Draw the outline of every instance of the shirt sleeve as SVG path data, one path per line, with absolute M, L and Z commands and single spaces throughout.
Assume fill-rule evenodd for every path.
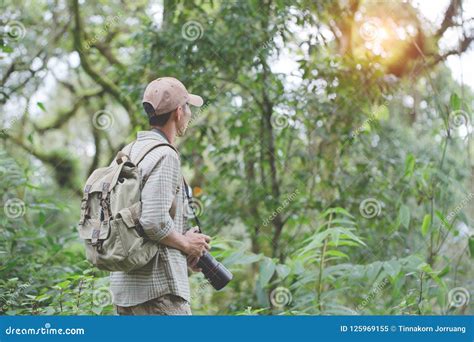
M 174 222 L 170 215 L 170 210 L 176 195 L 176 191 L 178 184 L 180 172 L 180 163 L 178 158 L 171 154 L 166 154 L 159 160 L 154 168 L 151 172 L 142 190 L 142 207 L 141 216 L 139 221 L 144 231 L 148 238 L 154 241 L 159 241 L 171 233 L 174 228 Z

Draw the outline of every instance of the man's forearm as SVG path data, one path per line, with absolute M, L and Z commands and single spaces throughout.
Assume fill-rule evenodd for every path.
M 186 237 L 183 235 L 179 233 L 174 230 L 172 230 L 172 231 L 159 241 L 159 243 L 163 244 L 170 247 L 177 249 L 185 253 L 187 252 L 188 246 L 189 245 Z
M 183 235 L 173 230 L 162 238 L 159 242 L 167 246 L 180 250 L 188 256 L 200 257 L 204 255 L 206 251 L 210 249 L 209 243 L 211 239 L 210 237 L 204 234 L 199 233 L 198 227 L 194 227 L 189 230 Z

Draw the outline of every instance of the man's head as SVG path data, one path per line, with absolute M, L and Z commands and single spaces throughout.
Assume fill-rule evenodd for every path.
M 143 98 L 143 106 L 149 118 L 149 122 L 151 126 L 156 126 L 162 128 L 167 127 L 172 130 L 179 136 L 183 136 L 192 115 L 189 105 L 200 107 L 204 103 L 200 96 L 189 94 L 184 85 L 178 79 L 171 77 L 161 77 L 149 83 L 145 90 Z

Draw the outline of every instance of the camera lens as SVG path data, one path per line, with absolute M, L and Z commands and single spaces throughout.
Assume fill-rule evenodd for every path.
M 226 286 L 230 281 L 233 277 L 232 273 L 207 252 L 198 260 L 197 266 L 202 269 L 202 272 L 206 278 L 215 289 L 219 290 Z

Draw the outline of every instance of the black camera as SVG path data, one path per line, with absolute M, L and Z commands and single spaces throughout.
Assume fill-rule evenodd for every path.
M 207 252 L 198 260 L 196 265 L 200 268 L 205 277 L 214 288 L 214 289 L 219 290 L 223 288 L 232 280 L 233 276 L 231 272 L 223 265 L 215 259 L 212 255 Z M 192 192 L 183 177 L 185 193 L 188 200 L 188 205 L 193 215 L 200 233 L 202 233 L 199 220 L 196 214 L 192 205 L 191 206 L 192 200 L 191 194 Z
M 219 262 L 210 254 L 207 252 L 198 260 L 197 267 L 201 268 L 204 275 L 211 285 L 217 290 L 224 288 L 230 281 L 233 277 L 232 273 L 223 265 Z

